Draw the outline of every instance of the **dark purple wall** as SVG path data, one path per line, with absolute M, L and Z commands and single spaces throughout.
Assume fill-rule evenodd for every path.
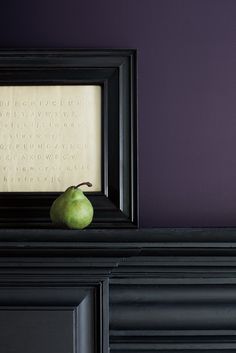
M 139 112 L 140 174 L 140 214 L 141 226 L 171 226 L 236 226 L 236 26 L 236 0 L 74 0 L 26 1 L 5 1 L 1 6 L 0 47 L 36 47 L 137 48 L 139 52 Z

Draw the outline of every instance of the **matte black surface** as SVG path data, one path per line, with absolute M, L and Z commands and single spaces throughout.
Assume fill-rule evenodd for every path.
M 25 259 L 17 260 L 12 259 L 0 264 L 0 342 L 1 352 L 8 353 L 55 353 L 92 353 L 107 352 L 108 348 L 107 284 L 102 274 L 104 270 L 99 273 L 93 273 L 87 269 L 87 275 L 71 263 L 70 269 L 63 266 L 57 266 L 51 267 L 48 261 L 38 260 L 36 258 L 29 261 Z
M 49 308 L 38 310 L 33 308 L 27 310 L 22 308 L 2 310 L 0 307 L 0 345 L 2 350 L 6 353 L 10 352 L 39 353 L 74 353 L 73 320 L 73 310 L 63 309 L 57 311 Z
M 36 331 L 33 326 L 29 331 L 33 339 L 28 341 L 31 346 L 39 336 L 46 351 L 56 346 L 53 330 L 50 341 L 46 327 L 39 328 L 42 321 L 54 323 L 52 327 L 59 332 L 65 327 L 65 336 L 61 337 L 60 349 L 76 347 L 75 352 L 108 352 L 108 348 L 115 353 L 132 353 L 157 352 L 170 353 L 236 352 L 236 236 L 235 229 L 164 229 L 120 230 L 92 230 L 80 231 L 31 229 L 0 229 L 0 326 L 4 330 L 0 335 L 5 347 L 9 347 L 19 353 L 26 353 L 20 348 L 19 352 L 15 346 L 21 347 L 26 336 L 26 331 L 29 320 L 34 320 Z M 72 327 L 79 347 L 71 343 Z M 76 317 L 78 331 L 74 320 L 71 324 L 71 311 Z M 11 339 L 13 332 L 16 337 L 15 341 Z M 19 316 L 19 309 L 24 314 Z M 16 328 L 21 324 L 20 330 Z
M 73 50 L 0 50 L 0 85 L 51 85 L 100 84 L 102 89 L 102 192 L 86 193 L 95 208 L 94 220 L 90 228 L 129 228 L 137 227 L 138 223 L 137 169 L 137 136 L 136 85 L 136 50 Z M 0 197 L 0 228 L 53 228 L 49 216 L 49 210 L 53 200 L 61 193 L 49 192 L 1 192 Z

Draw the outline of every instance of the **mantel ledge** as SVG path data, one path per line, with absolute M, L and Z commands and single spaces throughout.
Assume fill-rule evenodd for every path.
M 62 251 L 64 255 L 101 256 L 152 256 L 165 255 L 163 256 L 177 255 L 190 256 L 207 255 L 225 256 L 236 255 L 236 228 L 152 228 L 148 229 L 88 229 L 81 231 L 77 230 L 59 229 L 0 229 L 0 254 L 15 252 L 25 254 L 25 252 L 38 253 L 44 252 L 44 254 L 53 252 L 59 256 Z

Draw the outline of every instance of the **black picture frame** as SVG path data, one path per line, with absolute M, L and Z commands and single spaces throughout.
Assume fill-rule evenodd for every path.
M 94 207 L 94 219 L 90 228 L 138 228 L 137 159 L 137 128 L 136 51 L 132 49 L 92 50 L 82 49 L 42 50 L 0 50 L 0 85 L 49 85 L 98 84 L 102 86 L 102 192 L 86 192 Z M 49 216 L 49 210 L 53 200 L 61 193 L 53 192 L 0 192 L 0 228 L 53 228 Z

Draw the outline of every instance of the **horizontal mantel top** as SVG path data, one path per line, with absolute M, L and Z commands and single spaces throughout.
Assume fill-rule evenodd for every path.
M 28 250 L 43 251 L 47 250 L 58 251 L 67 250 L 80 253 L 88 251 L 93 255 L 105 254 L 113 256 L 138 255 L 149 255 L 149 256 L 178 254 L 181 255 L 207 255 L 211 253 L 213 255 L 232 255 L 236 254 L 236 228 L 159 228 L 153 229 L 101 229 L 97 230 L 93 229 L 79 230 L 55 229 L 0 229 L 0 251 L 9 251 L 14 250 L 19 251 Z
M 119 243 L 145 244 L 150 246 L 154 243 L 173 243 L 184 242 L 188 243 L 195 242 L 199 243 L 204 242 L 229 242 L 236 241 L 236 227 L 234 228 L 150 228 L 128 229 L 92 229 L 76 230 L 56 228 L 43 229 L 29 228 L 12 228 L 0 229 L 0 241 L 12 241 L 53 242 L 77 242 L 82 243 L 86 242 Z

